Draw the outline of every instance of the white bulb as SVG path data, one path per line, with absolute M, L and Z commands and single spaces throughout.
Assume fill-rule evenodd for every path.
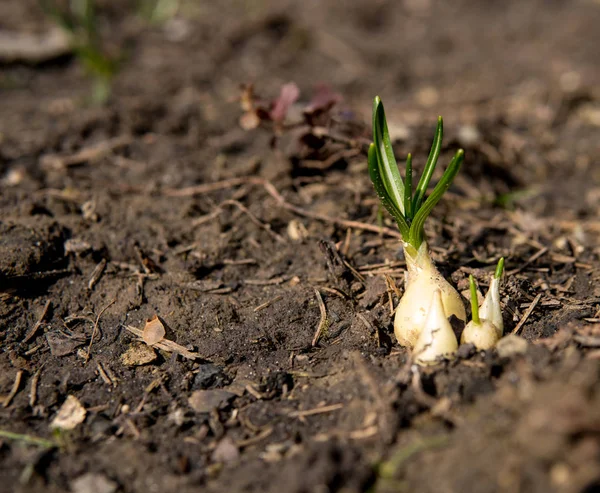
M 467 324 L 461 335 L 461 344 L 472 343 L 478 350 L 485 350 L 494 347 L 497 342 L 500 338 L 498 335 L 498 330 L 495 324 L 488 320 L 481 318 L 479 323 L 471 321 Z
M 456 337 L 445 313 L 442 298 L 442 292 L 438 289 L 433 292 L 428 311 L 427 317 L 414 346 L 413 353 L 415 362 L 420 365 L 428 365 L 435 364 L 442 357 L 448 356 L 452 354 L 457 350 L 458 346 Z
M 466 322 L 466 314 L 464 304 L 459 294 L 443 277 L 436 268 L 430 256 L 427 245 L 424 241 L 416 253 L 410 245 L 404 244 L 404 249 L 408 273 L 405 292 L 400 301 L 395 314 L 394 329 L 395 334 L 400 344 L 410 348 L 414 346 L 427 318 L 431 302 L 432 293 L 439 290 L 446 320 L 455 315 L 461 321 Z

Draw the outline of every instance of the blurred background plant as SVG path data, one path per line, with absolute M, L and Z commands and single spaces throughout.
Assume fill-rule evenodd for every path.
M 103 42 L 100 32 L 95 0 L 39 0 L 42 8 L 68 35 L 73 52 L 92 79 L 93 83 L 91 99 L 94 104 L 104 104 L 110 96 L 112 80 L 117 72 L 122 58 L 122 51 L 117 48 L 108 49 L 107 44 Z
M 140 15 L 151 24 L 161 24 L 173 18 L 178 12 L 180 8 L 180 0 L 138 0 L 138 4 L 137 8 Z

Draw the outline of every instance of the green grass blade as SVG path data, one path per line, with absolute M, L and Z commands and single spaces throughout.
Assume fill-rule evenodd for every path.
M 429 156 L 422 174 L 415 191 L 412 210 L 415 215 L 418 212 L 424 200 L 425 195 L 438 160 L 441 149 L 443 136 L 443 120 L 441 116 L 439 116 L 435 134 Z
M 382 204 L 390 213 L 393 216 L 397 223 L 403 238 L 408 239 L 410 230 L 409 225 L 408 225 L 404 216 L 391 199 L 384 185 L 380 172 L 376 150 L 376 146 L 373 142 L 368 149 L 368 166 L 370 177 L 376 192 Z
M 450 186 L 453 180 L 459 171 L 464 159 L 464 152 L 461 148 L 457 152 L 445 171 L 442 177 L 434 189 L 431 194 L 415 214 L 414 218 L 410 227 L 410 233 L 408 242 L 415 248 L 419 247 L 423 240 L 424 233 L 423 228 L 425 221 L 435 206 Z
M 474 278 L 471 274 L 469 277 L 470 289 L 470 298 L 472 313 L 472 320 L 475 325 L 480 325 L 479 310 L 478 304 L 477 289 Z
M 373 103 L 373 138 L 381 181 L 387 192 L 388 198 L 393 201 L 396 208 L 404 215 L 405 214 L 404 201 L 404 187 L 393 152 L 388 129 L 383 105 L 379 97 L 376 96 Z
M 404 201 L 405 215 L 409 220 L 412 219 L 412 155 L 409 153 L 406 160 L 405 182 L 404 195 Z

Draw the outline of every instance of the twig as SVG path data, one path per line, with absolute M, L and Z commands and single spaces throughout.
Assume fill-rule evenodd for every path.
M 93 342 L 98 330 L 99 321 L 104 312 L 117 301 L 114 299 L 101 310 L 99 314 L 98 314 L 94 323 L 93 329 L 90 341 L 88 347 L 84 363 L 87 363 L 89 360 L 92 346 Z
M 525 262 L 520 266 L 510 271 L 506 272 L 506 276 L 511 276 L 519 272 L 529 265 L 536 261 L 536 260 L 549 251 L 549 247 L 542 247 Z
M 50 304 L 50 300 L 47 300 L 43 308 L 42 313 L 38 320 L 31 329 L 26 335 L 23 340 L 23 343 L 27 343 L 27 342 L 34 337 L 41 325 L 48 311 Z
M 326 413 L 334 411 L 340 409 L 344 407 L 344 403 L 338 403 L 336 404 L 328 405 L 308 410 L 300 411 L 294 411 L 288 414 L 291 417 L 303 417 Z
M 525 323 L 539 302 L 542 296 L 542 293 L 539 293 L 531 303 L 523 315 L 523 316 L 510 334 L 517 334 Z
M 321 336 L 323 331 L 327 324 L 327 315 L 326 308 L 321 295 L 319 291 L 315 287 L 315 293 L 316 297 L 319 307 L 321 315 L 320 321 L 311 343 L 313 347 L 317 344 Z
M 271 435 L 273 431 L 273 427 L 268 427 L 261 432 L 257 435 L 253 437 L 237 441 L 236 444 L 239 448 L 249 447 L 247 446 L 253 445 L 261 441 Z
M 107 262 L 106 258 L 103 258 L 95 267 L 89 279 L 87 287 L 88 290 L 92 290 L 97 283 L 100 279 L 106 267 Z
M 69 156 L 62 156 L 54 154 L 42 156 L 41 161 L 41 167 L 48 169 L 63 169 L 72 166 L 81 164 L 87 161 L 92 161 L 97 160 L 108 155 L 113 151 L 121 147 L 125 147 L 131 143 L 131 137 L 127 136 L 122 136 L 99 143 L 83 149 Z
M 347 220 L 339 218 L 334 218 L 321 214 L 311 212 L 296 206 L 286 201 L 270 181 L 261 178 L 253 177 L 242 177 L 179 189 L 164 190 L 163 193 L 168 196 L 179 197 L 189 197 L 237 186 L 244 184 L 252 184 L 262 186 L 269 195 L 274 198 L 279 206 L 301 216 L 350 228 L 369 231 L 379 234 L 383 234 L 395 238 L 401 239 L 400 233 L 393 229 L 356 221 Z
M 287 202 L 279 193 L 271 182 L 265 180 L 262 184 L 265 189 L 278 203 L 282 207 L 293 212 L 298 215 L 350 228 L 370 231 L 378 234 L 382 233 L 389 236 L 401 239 L 401 234 L 397 231 L 390 228 L 373 225 L 356 221 L 346 220 L 338 218 L 334 218 L 321 214 L 310 212 Z
M 267 223 L 264 223 L 254 216 L 243 204 L 236 200 L 226 200 L 221 203 L 221 205 L 232 205 L 236 207 L 241 211 L 248 216 L 251 221 L 260 228 L 264 230 L 269 234 L 277 241 L 281 243 L 286 243 L 286 240 L 280 235 L 271 229 L 271 225 Z
M 20 386 L 23 373 L 23 370 L 19 370 L 16 375 L 11 391 L 5 399 L 3 403 L 3 408 L 7 408 L 10 404 L 18 392 Z
M 246 279 L 242 282 L 247 285 L 264 286 L 281 284 L 289 280 L 291 278 L 288 276 L 281 276 L 266 280 L 258 279 Z
M 253 309 L 255 310 L 253 310 L 255 313 L 260 311 L 270 306 L 280 300 L 283 299 L 283 295 L 279 295 L 274 298 L 265 302 L 258 306 Z
M 32 409 L 35 405 L 37 400 L 37 389 L 39 380 L 43 366 L 43 363 L 34 374 L 31 380 L 29 404 Z
M 221 181 L 193 186 L 180 189 L 175 189 L 165 190 L 163 193 L 168 196 L 175 197 L 189 197 L 234 187 L 254 181 L 254 179 L 246 177 L 240 177 Z
M 168 352 L 175 352 L 188 359 L 194 360 L 202 357 L 197 353 L 191 352 L 184 347 L 174 342 L 167 339 L 164 339 L 150 346 L 164 350 Z M 123 326 L 128 330 L 139 337 L 143 341 L 143 331 L 134 327 L 130 326 Z

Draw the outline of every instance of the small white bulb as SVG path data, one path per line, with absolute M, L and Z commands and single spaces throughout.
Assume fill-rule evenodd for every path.
M 427 317 L 413 349 L 413 353 L 416 363 L 420 365 L 431 365 L 437 363 L 440 358 L 451 355 L 457 350 L 458 346 L 457 339 L 447 318 L 444 309 L 441 290 L 434 290 L 430 304 Z
M 481 317 L 479 323 L 471 321 L 467 324 L 461 335 L 461 344 L 471 343 L 479 350 L 485 350 L 494 347 L 497 342 L 500 338 L 498 335 L 498 329 L 494 323 Z
M 412 348 L 416 342 L 428 316 L 432 293 L 439 290 L 446 320 L 453 316 L 466 323 L 466 312 L 461 296 L 440 273 L 435 266 L 430 256 L 426 242 L 422 242 L 417 252 L 409 245 L 404 243 L 404 249 L 408 273 L 405 292 L 400 301 L 396 311 L 394 323 L 394 332 L 400 344 L 407 347 Z
M 498 339 L 502 337 L 504 332 L 504 328 L 499 291 L 500 279 L 493 276 L 487 293 L 479 310 L 479 316 L 483 319 L 490 321 L 496 328 Z

